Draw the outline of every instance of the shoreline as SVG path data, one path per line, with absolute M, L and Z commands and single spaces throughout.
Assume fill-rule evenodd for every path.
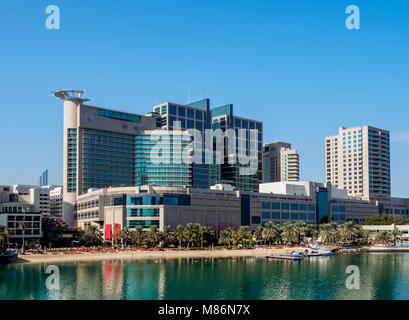
M 223 258 L 246 257 L 262 257 L 280 254 L 290 251 L 304 251 L 306 247 L 289 247 L 287 248 L 267 248 L 245 249 L 229 250 L 225 249 L 207 250 L 186 250 L 164 251 L 127 251 L 111 253 L 106 252 L 102 253 L 62 254 L 54 255 L 50 253 L 42 254 L 31 254 L 21 255 L 9 261 L 10 264 L 23 264 L 73 262 L 79 262 L 84 261 L 88 262 L 110 260 L 134 260 L 157 259 L 175 259 L 198 258 Z M 340 248 L 339 254 L 375 253 L 409 252 L 409 248 L 395 247 L 384 247 L 364 246 L 362 247 Z
M 27 264 L 53 262 L 57 263 L 62 262 L 99 261 L 108 260 L 124 260 L 165 259 L 196 258 L 250 257 L 263 257 L 275 254 L 279 254 L 290 251 L 304 251 L 306 248 L 296 247 L 292 248 L 280 248 L 282 249 L 270 248 L 243 249 L 231 250 L 224 249 L 218 250 L 207 250 L 153 251 L 129 251 L 113 253 L 102 253 L 62 254 L 54 255 L 49 253 L 43 254 L 34 254 L 20 255 L 16 258 L 9 261 L 11 265 L 20 263 Z

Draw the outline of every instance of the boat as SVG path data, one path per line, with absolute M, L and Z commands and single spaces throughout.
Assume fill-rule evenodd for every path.
M 328 251 L 324 251 L 322 252 L 322 256 L 330 256 L 334 255 L 334 252 L 333 252 L 329 250 Z
M 318 252 L 311 252 L 313 253 L 309 253 L 305 254 L 305 257 L 311 257 L 322 256 L 322 253 Z
M 304 254 L 297 252 L 293 252 L 285 254 L 281 254 L 277 255 L 267 256 L 266 258 L 278 259 L 287 260 L 298 260 L 296 261 L 303 260 L 304 258 Z
M 6 249 L 6 250 L 0 253 L 0 263 L 4 262 L 8 262 L 10 260 L 14 258 L 17 258 L 18 254 L 18 251 L 15 249 Z

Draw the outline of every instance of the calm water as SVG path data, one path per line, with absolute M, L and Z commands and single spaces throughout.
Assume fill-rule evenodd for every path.
M 299 262 L 265 260 L 261 258 L 236 258 L 149 260 L 126 260 L 66 263 L 57 264 L 60 271 L 60 290 L 47 290 L 46 284 L 45 264 L 17 264 L 0 266 L 0 299 L 409 299 L 409 253 L 395 253 L 393 254 L 376 254 L 344 255 L 329 257 L 317 257 Z M 345 281 L 348 276 L 345 272 L 347 265 L 357 265 L 360 269 L 361 282 L 359 290 L 348 290 L 345 285 Z

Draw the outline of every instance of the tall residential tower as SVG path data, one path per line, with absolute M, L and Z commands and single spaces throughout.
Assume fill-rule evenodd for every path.
M 299 155 L 296 150 L 291 149 L 291 144 L 283 142 L 272 142 L 264 145 L 263 150 L 263 182 L 267 183 L 271 182 L 290 181 L 299 181 Z
M 340 127 L 338 135 L 330 136 L 325 138 L 326 178 L 327 183 L 331 183 L 336 187 L 348 190 L 348 195 L 359 197 L 366 199 L 383 199 L 389 197 L 391 193 L 390 162 L 390 135 L 389 131 L 369 126 L 362 126 L 350 128 Z

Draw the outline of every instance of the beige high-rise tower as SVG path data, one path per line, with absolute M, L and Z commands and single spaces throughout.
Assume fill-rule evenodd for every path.
M 358 127 L 348 128 L 340 127 L 338 135 L 325 137 L 326 178 L 326 183 L 331 183 L 336 187 L 348 190 L 348 195 L 351 196 L 361 197 L 365 199 L 380 199 L 389 197 L 391 193 L 390 168 L 390 133 L 386 130 L 368 126 L 362 126 Z
M 263 150 L 263 182 L 297 181 L 299 181 L 299 156 L 296 150 L 291 149 L 291 144 L 283 142 L 272 142 L 264 145 Z

